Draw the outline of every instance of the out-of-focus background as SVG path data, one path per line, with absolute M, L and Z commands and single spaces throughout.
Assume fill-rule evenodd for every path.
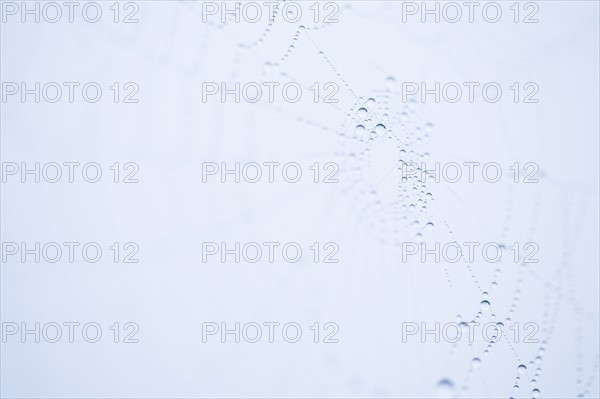
M 2 2 L 1 47 L 1 326 L 1 397 L 375 397 L 548 398 L 599 397 L 599 3 L 595 1 L 483 2 L 322 1 L 224 2 L 177 1 Z

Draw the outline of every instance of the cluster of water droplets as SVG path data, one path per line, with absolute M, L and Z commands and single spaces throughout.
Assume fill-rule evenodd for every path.
M 427 232 L 433 230 L 435 223 L 431 209 L 435 197 L 427 184 L 425 176 L 418 168 L 428 159 L 427 145 L 433 130 L 433 125 L 420 119 L 415 102 L 401 102 L 400 93 L 395 90 L 395 78 L 389 76 L 386 80 L 385 89 L 374 91 L 371 95 L 358 97 L 349 112 L 341 130 L 342 146 L 348 160 L 345 170 L 347 174 L 344 179 L 349 182 L 346 187 L 348 194 L 356 196 L 354 213 L 374 234 L 381 243 L 389 245 L 398 245 L 407 238 L 405 233 L 410 232 L 412 239 L 421 241 Z M 386 159 L 381 159 L 382 148 L 385 148 Z

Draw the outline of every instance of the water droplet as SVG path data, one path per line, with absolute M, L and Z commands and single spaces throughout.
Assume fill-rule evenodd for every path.
M 360 135 L 364 134 L 365 130 L 366 130 L 364 126 L 362 125 L 357 125 L 355 129 L 355 133 L 358 135 Z
M 393 88 L 395 85 L 396 81 L 395 77 L 391 76 L 388 76 L 386 79 L 385 83 L 387 88 Z
M 377 124 L 375 127 L 375 131 L 378 135 L 382 135 L 385 134 L 386 130 L 386 127 L 382 124 Z
M 482 311 L 488 310 L 490 306 L 491 306 L 489 301 L 485 300 L 484 300 L 480 302 L 480 307 Z
M 366 108 L 359 108 L 357 112 L 358 116 L 362 118 L 365 118 L 368 114 L 368 112 Z
M 527 368 L 525 365 L 522 364 L 518 366 L 518 373 L 522 375 L 523 374 L 526 372 Z
M 427 123 L 424 128 L 425 133 L 429 134 L 430 133 L 433 131 L 433 124 L 431 123 Z
M 448 379 L 444 379 L 440 381 L 439 381 L 437 385 L 437 396 L 440 398 L 451 398 L 454 396 L 454 392 L 455 388 L 453 382 Z
M 479 368 L 481 365 L 481 360 L 479 358 L 475 357 L 476 358 L 473 358 L 471 363 L 473 368 Z
M 534 389 L 533 388 L 532 393 L 533 398 L 540 398 L 541 396 L 540 390 L 536 389 Z
M 434 226 L 435 225 L 431 222 L 429 222 L 426 224 L 426 228 L 429 230 L 433 230 Z

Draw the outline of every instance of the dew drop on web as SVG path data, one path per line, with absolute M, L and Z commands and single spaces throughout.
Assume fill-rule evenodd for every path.
M 484 300 L 480 302 L 480 307 L 482 311 L 488 310 L 490 306 L 490 302 L 486 300 Z
M 455 388 L 453 383 L 451 380 L 447 379 L 443 379 L 438 382 L 437 387 L 437 394 L 438 398 L 451 398 L 454 396 L 454 392 Z

